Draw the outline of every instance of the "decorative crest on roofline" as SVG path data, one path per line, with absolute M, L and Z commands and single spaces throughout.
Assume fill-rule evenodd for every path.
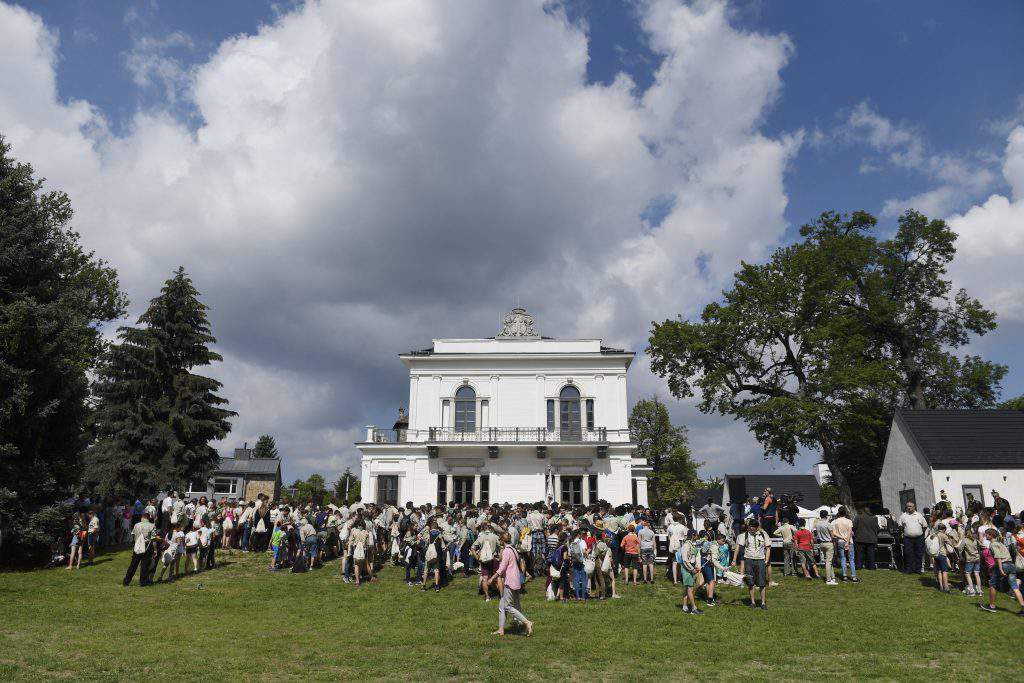
M 504 317 L 501 331 L 496 338 L 537 338 L 540 336 L 534 331 L 533 324 L 533 318 L 523 307 L 514 307 L 511 312 Z

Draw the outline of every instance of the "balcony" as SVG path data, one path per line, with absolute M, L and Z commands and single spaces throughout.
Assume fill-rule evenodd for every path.
M 459 443 L 470 443 L 491 444 L 514 443 L 542 444 L 547 443 L 591 443 L 626 442 L 630 440 L 628 430 L 611 430 L 602 427 L 591 430 L 572 429 L 568 430 L 537 428 L 490 428 L 468 432 L 446 427 L 433 427 L 426 430 L 406 429 L 401 430 L 368 428 L 368 442 L 386 444 L 412 442 L 422 442 L 442 444 Z

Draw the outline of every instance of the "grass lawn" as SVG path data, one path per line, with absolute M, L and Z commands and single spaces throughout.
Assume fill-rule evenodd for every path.
M 523 609 L 538 626 L 530 639 L 517 632 L 500 639 L 490 634 L 496 627 L 496 602 L 484 603 L 471 580 L 459 579 L 441 594 L 406 587 L 398 569 L 385 570 L 381 582 L 357 588 L 340 583 L 338 561 L 307 574 L 269 574 L 265 557 L 223 555 L 225 566 L 169 585 L 123 588 L 120 583 L 130 555 L 122 552 L 101 556 L 93 568 L 0 574 L 0 679 L 179 680 L 315 679 L 320 680 L 479 680 L 483 681 L 693 679 L 715 680 L 934 679 L 991 680 L 1018 677 L 1024 668 L 1024 621 L 1007 595 L 999 596 L 999 614 L 982 613 L 975 598 L 939 594 L 928 577 L 909 577 L 890 571 L 864 572 L 863 583 L 834 586 L 788 578 L 769 593 L 770 612 L 749 609 L 741 602 L 741 589 L 724 588 L 725 603 L 696 618 L 680 612 L 680 592 L 667 583 L 625 589 L 623 600 L 574 604 L 545 603 L 542 588 L 531 582 Z

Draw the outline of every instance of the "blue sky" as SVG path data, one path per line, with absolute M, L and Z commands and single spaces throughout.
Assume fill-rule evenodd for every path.
M 39 170 L 73 195 L 84 240 L 118 267 L 136 313 L 175 264 L 184 263 L 214 308 L 214 324 L 227 360 L 219 373 L 240 416 L 230 444 L 270 430 L 294 453 L 286 477 L 354 464 L 351 442 L 363 424 L 387 422 L 407 387 L 394 354 L 444 336 L 486 336 L 513 295 L 528 304 L 544 334 L 600 336 L 642 350 L 649 321 L 680 313 L 691 317 L 726 284 L 739 259 L 760 259 L 824 209 L 867 209 L 891 227 L 899 210 L 911 204 L 962 228 L 964 257 L 952 275 L 1000 312 L 1001 329 L 970 348 L 1012 366 L 1005 394 L 1024 394 L 1022 283 L 1014 259 L 1024 256 L 1015 132 L 1024 120 L 1024 2 L 706 2 L 578 0 L 554 3 L 334 3 L 69 0 L 0 4 L 10 35 L 1 37 L 0 129 Z M 707 473 L 770 468 L 749 436 L 729 420 L 701 416 L 689 405 L 673 404 L 673 414 L 687 423 Z M 631 378 L 632 398 L 666 389 L 642 369 Z M 57 90 L 42 87 L 35 74 L 53 74 Z M 295 410 L 274 406 L 279 395 L 291 396 Z M 481 293 L 470 303 L 458 300 L 468 288 Z

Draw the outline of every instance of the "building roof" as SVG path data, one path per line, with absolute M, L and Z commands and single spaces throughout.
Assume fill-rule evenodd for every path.
M 252 459 L 222 458 L 216 470 L 218 474 L 272 475 L 280 474 L 280 458 Z
M 794 495 L 798 497 L 797 505 L 807 509 L 814 509 L 821 506 L 820 486 L 813 474 L 799 475 L 769 475 L 726 475 L 725 484 L 728 489 L 730 501 L 743 500 L 749 497 L 760 496 L 766 488 L 770 488 L 776 497 L 784 495 Z
M 894 423 L 898 424 L 915 453 L 934 469 L 952 469 L 1024 467 L 1024 410 L 920 410 L 898 409 L 894 416 Z

